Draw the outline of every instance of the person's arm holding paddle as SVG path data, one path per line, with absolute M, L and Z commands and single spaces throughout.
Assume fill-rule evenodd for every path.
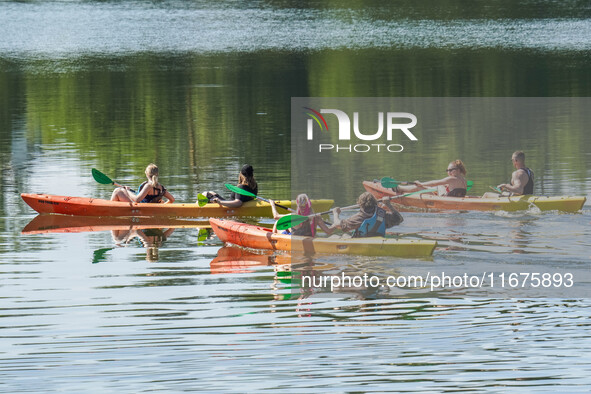
M 390 211 L 386 213 L 386 227 L 389 228 L 401 224 L 404 220 L 402 216 L 399 211 L 395 209 L 390 200 L 390 197 L 386 196 L 379 201 Z
M 242 206 L 243 202 L 243 201 L 237 198 L 232 200 L 222 200 L 218 198 L 214 198 L 213 197 L 212 202 L 217 203 L 225 207 L 232 208 L 238 208 Z
M 330 226 L 327 225 L 322 218 L 320 214 L 316 215 L 317 221 L 318 226 L 329 236 L 333 234 L 335 230 L 340 229 L 341 221 L 339 215 L 341 211 L 339 207 L 332 209 L 333 216 L 334 220 L 332 225 Z
M 273 233 L 277 233 L 277 220 L 282 217 L 288 215 L 282 215 L 278 214 L 275 204 L 276 203 L 272 200 L 269 200 L 269 204 L 270 203 L 273 215 L 273 217 L 275 220 L 275 222 L 273 228 Z
M 278 214 L 275 203 L 273 200 L 269 200 L 269 204 L 270 203 L 274 219 L 277 220 L 282 217 L 287 215 L 282 215 Z
M 534 186 L 534 174 L 532 170 L 525 165 L 525 153 L 522 151 L 517 151 L 512 154 L 511 160 L 515 171 L 512 173 L 510 183 L 504 183 L 500 184 L 495 188 L 491 186 L 492 189 L 494 189 L 503 196 L 520 195 L 529 195 L 533 194 Z M 482 197 L 498 197 L 498 195 L 492 195 L 492 193 L 485 193 Z
M 414 186 L 397 186 L 394 190 L 399 193 L 406 193 L 416 191 L 414 190 L 428 189 L 435 186 L 442 186 L 438 193 L 440 196 L 457 197 L 465 197 L 468 187 L 468 183 L 465 179 L 466 171 L 464 164 L 461 160 L 457 159 L 449 163 L 446 170 L 447 174 L 447 177 L 441 179 L 424 182 L 416 181 L 414 182 Z
M 428 189 L 439 186 L 444 186 L 448 185 L 455 180 L 454 179 L 453 177 L 447 177 L 442 179 L 423 182 L 418 181 L 418 180 L 413 183 L 419 188 L 425 190 L 423 189 Z M 445 192 L 443 188 L 441 189 L 437 189 L 439 194 L 440 192 L 442 196 L 443 194 L 444 196 Z
M 313 210 L 311 201 L 307 194 L 301 193 L 296 198 L 296 206 L 295 215 L 291 214 L 278 214 L 276 207 L 278 205 L 272 200 L 268 200 L 271 206 L 274 219 L 276 220 L 273 230 L 275 233 L 277 228 L 288 230 L 287 225 L 289 225 L 290 232 L 292 235 L 303 236 L 309 236 L 314 237 L 316 234 L 316 227 L 322 219 L 315 216 Z M 296 223 L 292 222 L 292 218 L 296 218 Z M 298 221 L 303 217 L 304 221 Z
M 524 188 L 530 178 L 526 172 L 521 170 L 518 170 L 513 172 L 511 180 L 511 184 L 502 183 L 496 187 L 502 191 L 508 191 L 514 194 L 521 195 L 523 194 Z
M 258 185 L 254 177 L 254 171 L 252 165 L 245 164 L 241 169 L 237 187 L 255 195 L 258 194 Z M 232 192 L 229 200 L 223 200 L 217 197 L 212 199 L 212 201 L 228 208 L 237 208 L 241 207 L 243 203 L 254 199 L 254 197 L 247 196 Z
M 167 191 L 165 187 L 158 182 L 158 176 L 159 172 L 158 167 L 152 163 L 146 167 L 145 174 L 148 180 L 142 184 L 137 195 L 128 186 L 120 186 L 113 191 L 111 198 L 112 201 L 117 201 L 141 203 L 157 203 L 162 202 L 162 198 L 166 198 L 168 203 L 174 202 L 174 197 Z M 98 170 L 93 170 L 93 175 L 97 180 L 97 175 L 103 184 L 102 179 L 105 176 L 101 173 L 97 174 Z
M 167 203 L 166 204 L 174 203 L 175 199 L 172 195 L 168 190 L 165 190 L 164 196 L 167 200 L 167 201 L 163 203 Z

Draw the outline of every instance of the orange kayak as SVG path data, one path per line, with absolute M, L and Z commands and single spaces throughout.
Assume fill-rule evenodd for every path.
M 43 194 L 32 194 L 24 193 L 20 196 L 29 206 L 39 213 L 49 213 L 82 216 L 93 216 L 172 217 L 200 218 L 237 216 L 246 217 L 272 217 L 272 211 L 269 203 L 257 200 L 246 202 L 239 208 L 227 208 L 216 203 L 208 204 L 202 207 L 195 203 L 181 204 L 183 203 L 160 204 L 119 202 L 93 198 L 62 196 Z M 330 209 L 334 200 L 312 200 L 313 209 L 318 212 Z M 295 202 L 287 201 L 277 201 L 277 204 L 295 208 Z M 278 207 L 280 214 L 288 212 Z
M 303 252 L 308 254 L 319 253 L 374 256 L 419 257 L 426 257 L 431 256 L 437 244 L 435 241 L 394 239 L 379 237 L 357 238 L 315 238 L 273 233 L 271 229 L 227 220 L 211 218 L 210 223 L 213 230 L 220 240 L 224 242 L 249 248 Z
M 463 210 L 486 211 L 514 211 L 527 210 L 533 207 L 545 211 L 550 211 L 575 212 L 581 210 L 586 200 L 585 196 L 563 196 L 557 197 L 535 196 L 531 195 L 523 196 L 502 196 L 487 198 L 473 196 L 469 196 L 461 198 L 457 197 L 445 197 L 427 193 L 421 193 L 393 199 L 392 203 L 407 207 L 418 209 L 435 210 Z M 387 196 L 395 196 L 398 194 L 390 188 L 384 188 L 378 182 L 363 181 L 364 188 L 371 193 L 378 199 Z

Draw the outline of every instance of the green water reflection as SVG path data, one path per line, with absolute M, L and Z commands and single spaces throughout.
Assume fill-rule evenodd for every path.
M 2 169 L 11 169 L 19 191 L 33 191 L 27 181 L 29 161 L 53 149 L 68 152 L 68 166 L 78 167 L 83 174 L 93 165 L 115 178 L 140 183 L 146 163 L 153 161 L 159 164 L 169 184 L 180 189 L 182 196 L 191 200 L 200 189 L 219 187 L 222 182 L 234 179 L 241 163 L 252 162 L 266 194 L 278 198 L 288 197 L 290 154 L 289 136 L 290 122 L 289 106 L 291 97 L 440 96 L 583 96 L 591 92 L 590 59 L 570 53 L 529 53 L 498 50 L 469 50 L 447 51 L 439 49 L 395 50 L 366 49 L 357 51 L 339 50 L 305 53 L 263 51 L 254 53 L 205 55 L 192 54 L 167 56 L 147 53 L 113 58 L 85 57 L 64 60 L 52 59 L 29 61 L 0 59 L 0 148 Z M 557 134 L 541 130 L 539 135 L 530 133 L 513 142 L 534 151 L 533 168 L 547 167 L 572 172 L 579 182 L 584 179 L 588 161 L 589 136 L 578 128 L 572 132 L 558 129 Z M 476 138 L 464 135 L 436 136 L 431 148 L 420 153 L 422 159 L 433 164 L 419 175 L 404 171 L 404 175 L 415 178 L 435 176 L 452 156 L 470 160 L 472 151 L 481 157 L 483 146 L 512 137 L 500 128 L 497 133 Z M 485 152 L 482 164 L 504 162 L 506 157 L 487 157 Z M 512 168 L 503 165 L 501 179 L 505 179 Z

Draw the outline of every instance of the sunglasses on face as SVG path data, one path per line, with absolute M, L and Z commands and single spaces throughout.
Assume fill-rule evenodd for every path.
M 445 171 L 450 172 L 454 170 L 457 170 L 457 168 L 455 167 L 453 168 L 449 168 Z

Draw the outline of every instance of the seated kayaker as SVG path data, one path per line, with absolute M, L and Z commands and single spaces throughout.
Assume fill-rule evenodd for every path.
M 164 197 L 167 203 L 171 203 L 175 201 L 174 197 L 171 194 L 164 186 L 158 183 L 158 167 L 152 163 L 146 167 L 145 173 L 148 180 L 142 183 L 139 188 L 137 194 L 132 191 L 129 187 L 119 187 L 114 190 L 111 197 L 112 202 L 113 201 L 152 203 L 161 203 Z
M 336 229 L 341 229 L 343 232 L 348 233 L 353 237 L 362 237 L 385 236 L 386 229 L 402 223 L 403 218 L 397 210 L 392 205 L 388 197 L 381 198 L 381 202 L 388 208 L 389 212 L 379 206 L 378 202 L 371 193 L 365 192 L 359 196 L 357 203 L 359 204 L 360 208 L 359 212 L 347 219 L 341 220 L 339 216 L 340 212 L 340 208 L 333 209 L 334 221 L 331 226 L 327 226 L 323 221 L 319 221 L 319 226 L 329 235 L 333 233 Z
M 311 218 L 292 228 L 291 231 L 286 230 L 284 233 L 293 235 L 314 237 L 316 233 L 316 227 L 322 219 L 311 216 Z M 306 194 L 299 194 L 296 199 L 296 215 L 309 216 L 314 214 L 311 201 Z M 291 214 L 282 215 L 278 214 L 274 201 L 270 200 L 272 210 L 274 219 L 277 220 L 282 217 Z M 276 228 L 277 222 L 276 222 L 273 228 L 273 232 L 277 232 Z
M 467 190 L 467 183 L 465 178 L 466 170 L 462 161 L 460 159 L 450 162 L 446 170 L 448 175 L 446 178 L 425 182 L 415 181 L 414 185 L 404 186 L 400 185 L 393 189 L 396 193 L 403 194 L 418 191 L 440 185 L 441 189 L 437 191 L 439 196 L 456 197 L 465 197 Z
M 496 187 L 504 193 L 501 195 L 532 195 L 534 190 L 534 172 L 525 165 L 525 155 L 523 151 L 517 151 L 512 154 L 512 161 L 513 165 L 516 170 L 512 173 L 511 179 L 509 184 L 505 183 L 499 185 Z M 498 196 L 498 194 L 488 192 L 482 197 L 493 197 Z
M 203 193 L 209 200 L 211 202 L 217 203 L 223 206 L 231 208 L 238 208 L 245 202 L 253 200 L 255 199 L 252 197 L 243 195 L 233 192 L 231 192 L 229 199 L 224 199 L 222 196 L 215 192 L 208 191 Z M 246 163 L 241 169 L 239 176 L 237 187 L 241 189 L 254 194 L 258 194 L 258 185 L 254 177 L 254 171 L 252 166 Z

